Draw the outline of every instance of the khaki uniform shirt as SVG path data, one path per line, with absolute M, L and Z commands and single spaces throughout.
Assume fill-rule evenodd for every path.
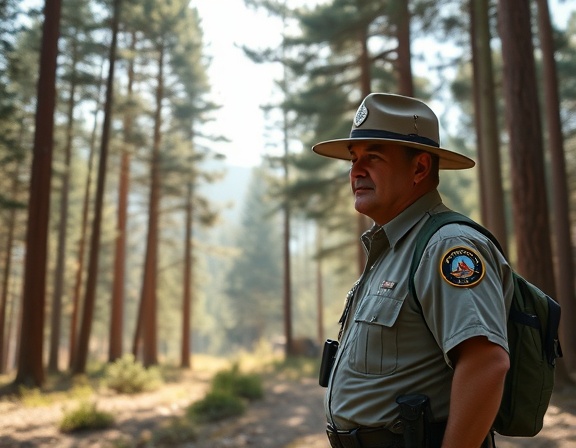
M 449 224 L 440 229 L 429 241 L 415 276 L 415 287 L 422 311 L 409 292 L 409 271 L 418 232 L 429 215 L 447 210 L 436 190 L 425 195 L 384 226 L 375 226 L 362 236 L 368 255 L 367 263 L 353 296 L 326 394 L 325 407 L 328 422 L 339 429 L 348 430 L 361 426 L 370 427 L 391 426 L 398 417 L 396 397 L 403 394 L 421 393 L 429 396 L 433 421 L 447 420 L 453 372 L 448 352 L 466 339 L 482 335 L 508 351 L 506 325 L 513 289 L 511 269 L 503 256 L 490 240 L 469 226 Z M 471 277 L 459 280 L 467 265 L 475 265 L 476 273 Z M 442 267 L 450 262 L 456 263 L 452 273 Z

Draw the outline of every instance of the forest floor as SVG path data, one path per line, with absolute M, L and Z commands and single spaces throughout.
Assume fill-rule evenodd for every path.
M 323 402 L 324 389 L 318 387 L 316 378 L 311 375 L 296 377 L 279 372 L 264 375 L 265 394 L 263 399 L 251 403 L 243 416 L 200 426 L 196 430 L 196 440 L 165 445 L 151 445 L 152 434 L 167 423 L 183 415 L 187 406 L 197 400 L 203 398 L 210 384 L 211 372 L 194 370 L 180 376 L 177 380 L 166 382 L 163 387 L 155 391 L 133 395 L 96 394 L 97 409 L 111 412 L 115 418 L 115 426 L 103 430 L 64 434 L 58 431 L 57 426 L 65 411 L 75 405 L 74 401 L 59 400 L 51 404 L 31 406 L 20 401 L 4 398 L 0 400 L 0 447 L 47 447 L 108 448 L 158 446 L 174 446 L 194 448 L 328 448 L 324 431 Z M 561 448 L 576 447 L 576 388 L 556 392 L 546 416 L 544 429 L 535 438 L 511 438 L 497 437 L 497 448 L 531 447 L 536 448 Z

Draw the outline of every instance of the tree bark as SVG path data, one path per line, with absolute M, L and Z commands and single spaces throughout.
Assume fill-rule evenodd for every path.
M 162 104 L 164 96 L 164 58 L 166 49 L 164 43 L 160 42 L 158 49 L 158 69 L 156 99 L 156 108 L 154 116 L 154 134 L 150 173 L 151 182 L 149 203 L 148 226 L 144 272 L 141 297 L 141 322 L 139 329 L 141 334 L 143 363 L 146 367 L 157 364 L 157 277 L 159 218 L 161 181 L 160 176 L 160 156 L 162 116 Z
M 85 262 L 85 258 L 86 242 L 88 230 L 88 219 L 90 208 L 90 195 L 91 189 L 94 157 L 98 124 L 97 116 L 98 112 L 101 108 L 100 93 L 103 75 L 103 64 L 101 70 L 96 106 L 94 114 L 94 122 L 90 140 L 88 160 L 87 175 L 84 188 L 84 195 L 83 200 L 81 226 L 80 230 L 81 234 L 78 243 L 78 252 L 76 266 L 74 286 L 72 294 L 72 310 L 70 320 L 69 351 L 69 368 L 73 369 L 77 345 L 78 315 Z
M 396 21 L 397 38 L 398 44 L 396 67 L 398 83 L 398 90 L 399 94 L 407 96 L 414 96 L 413 78 L 411 67 L 411 44 L 410 19 L 409 2 L 406 0 L 397 0 L 394 7 L 397 8 Z
M 41 387 L 45 379 L 42 356 L 43 352 L 47 250 L 48 246 L 48 233 L 54 121 L 54 115 L 56 96 L 56 72 L 61 9 L 61 0 L 45 0 L 44 20 L 40 59 L 40 71 L 39 75 L 32 169 L 31 173 L 26 244 L 26 253 L 23 300 L 17 375 L 13 384 L 35 387 Z
M 128 200 L 130 173 L 130 148 L 133 123 L 132 112 L 129 108 L 124 115 L 124 146 L 121 156 L 118 195 L 117 223 L 116 232 L 114 266 L 114 274 L 111 303 L 111 313 L 108 360 L 112 362 L 121 357 L 123 349 L 123 319 L 126 252 Z M 128 65 L 127 97 L 130 102 L 133 96 L 134 70 L 134 59 L 132 56 Z M 136 35 L 134 31 L 131 37 L 130 54 L 134 54 L 136 47 Z
M 514 2 L 498 0 L 499 28 L 502 43 L 504 83 L 504 91 L 511 158 L 513 197 L 517 254 L 517 270 L 530 281 L 552 296 L 555 290 L 550 239 L 550 229 L 548 219 L 548 208 L 545 185 L 544 164 L 542 136 L 531 28 L 530 5 L 528 0 L 518 0 Z
M 317 224 L 316 229 L 316 254 L 317 258 L 316 267 L 316 290 L 317 312 L 317 334 L 319 344 L 323 344 L 325 339 L 324 324 L 324 316 L 323 312 L 324 308 L 323 275 L 323 260 L 321 255 L 322 247 L 322 229 Z
M 558 301 L 562 306 L 562 317 L 560 332 L 564 355 L 563 361 L 570 372 L 576 368 L 576 326 L 574 320 L 576 313 L 576 300 L 574 288 L 574 267 L 573 250 L 570 226 L 568 188 L 562 128 L 560 116 L 560 103 L 558 91 L 558 80 L 554 54 L 553 34 L 547 0 L 537 0 L 540 43 L 543 61 L 543 75 L 545 107 L 545 115 L 547 124 L 552 176 L 553 239 L 556 255 L 556 284 Z
M 183 294 L 182 317 L 182 333 L 181 356 L 181 368 L 190 368 L 191 339 L 192 301 L 193 271 L 193 248 L 192 243 L 193 227 L 193 206 L 194 194 L 193 179 L 188 182 L 185 218 L 185 237 L 184 246 L 185 250 L 184 257 L 184 281 Z
M 507 236 L 504 209 L 504 195 L 502 184 L 499 136 L 494 88 L 492 53 L 490 45 L 491 40 L 489 22 L 489 0 L 470 0 L 471 24 L 471 36 L 472 56 L 474 71 L 474 82 L 473 82 L 476 118 L 476 126 L 478 153 L 478 166 L 480 174 L 480 197 L 483 224 L 496 236 L 503 248 L 507 248 Z
M 70 181 L 70 176 L 74 122 L 74 116 L 76 85 L 76 68 L 78 57 L 77 45 L 75 41 L 72 44 L 71 67 L 72 70 L 68 103 L 66 137 L 65 150 L 64 171 L 62 175 L 61 196 L 58 234 L 57 257 L 52 304 L 50 346 L 48 368 L 50 372 L 57 372 L 59 368 L 59 359 L 62 312 L 62 298 L 64 291 L 64 287 L 66 264 L 67 230 L 68 224 L 68 212 Z
M 0 298 L 0 374 L 6 373 L 7 365 L 7 354 L 10 340 L 9 336 L 10 332 L 6 330 L 6 323 L 9 289 L 11 275 L 12 261 L 12 256 L 14 245 L 14 236 L 16 224 L 16 209 L 12 208 L 9 213 L 7 228 L 6 251 L 5 255 Z M 12 197 L 16 197 L 16 195 L 20 189 L 19 170 L 20 172 L 20 162 L 18 162 L 12 182 Z
M 283 292 L 284 314 L 284 323 L 286 342 L 286 354 L 293 357 L 294 353 L 292 315 L 292 283 L 290 242 L 291 238 L 291 210 L 289 200 L 286 196 L 283 206 Z M 287 190 L 289 183 L 289 165 L 288 161 L 289 155 L 288 114 L 285 108 L 283 110 L 283 140 L 284 148 L 283 167 L 284 185 Z M 283 80 L 286 81 L 286 74 Z
M 117 38 L 121 8 L 121 0 L 115 0 L 113 5 L 112 38 L 109 56 L 109 69 L 107 83 L 102 137 L 101 142 L 100 155 L 92 230 L 88 271 L 82 321 L 74 363 L 73 373 L 78 374 L 85 373 L 86 367 L 96 294 L 101 226 L 108 153 L 112 112 L 115 63 L 116 58 Z

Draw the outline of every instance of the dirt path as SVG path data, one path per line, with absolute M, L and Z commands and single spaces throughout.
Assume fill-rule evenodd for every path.
M 232 422 L 228 421 L 213 426 L 206 434 L 206 441 L 192 445 L 199 448 L 234 448 L 247 447 L 270 448 L 294 448 L 298 447 L 323 448 L 327 446 L 324 433 L 325 422 L 323 408 L 323 391 L 317 384 L 316 379 L 304 379 L 298 382 L 286 381 L 268 384 L 264 399 L 252 404 L 248 413 L 241 418 Z
M 202 445 L 202 448 L 246 447 L 271 448 L 329 448 L 324 432 L 325 422 L 323 415 L 323 389 L 319 388 L 315 380 L 306 380 L 303 384 L 280 385 L 271 391 L 263 402 L 258 405 L 244 418 L 234 424 L 234 430 L 244 435 L 235 440 L 229 439 L 220 444 L 212 444 Z M 557 392 L 553 398 L 547 413 L 542 431 L 535 438 L 513 438 L 496 435 L 497 448 L 576 448 L 576 388 Z M 257 429 L 250 434 L 250 428 Z M 251 425 L 256 421 L 256 426 Z M 269 430 L 265 431 L 266 426 Z
M 194 375 L 186 381 L 165 385 L 161 390 L 132 396 L 122 395 L 98 396 L 96 403 L 99 410 L 111 412 L 115 417 L 114 428 L 98 431 L 90 431 L 69 435 L 58 432 L 57 426 L 65 410 L 77 405 L 77 401 L 60 402 L 52 405 L 34 407 L 24 406 L 21 402 L 0 401 L 0 447 L 40 447 L 85 448 L 129 447 L 144 446 L 142 441 L 149 439 L 151 432 L 170 419 L 182 415 L 189 404 L 203 397 L 208 387 L 209 377 Z M 179 445 L 194 448 L 225 448 L 248 447 L 269 448 L 292 447 L 326 447 L 322 432 L 324 425 L 322 405 L 323 391 L 313 379 L 298 380 L 266 381 L 264 398 L 250 404 L 248 411 L 244 416 L 201 427 L 198 441 Z
M 98 409 L 110 411 L 115 415 L 116 425 L 108 430 L 86 432 L 74 435 L 65 435 L 58 432 L 57 425 L 65 409 L 73 406 L 74 402 L 61 403 L 38 407 L 24 407 L 21 403 L 4 401 L 0 402 L 0 447 L 42 447 L 85 448 L 131 447 L 142 446 L 153 430 L 167 420 L 183 414 L 186 407 L 192 402 L 203 397 L 208 385 L 209 377 L 194 375 L 184 381 L 168 384 L 159 391 L 134 396 L 100 395 L 97 402 Z M 324 433 L 323 402 L 323 389 L 317 386 L 316 379 L 266 381 L 265 398 L 251 404 L 247 413 L 242 417 L 202 427 L 198 441 L 180 444 L 176 446 L 194 448 L 328 448 Z M 576 390 L 566 390 L 555 395 L 546 417 L 545 427 L 537 437 L 529 439 L 497 438 L 498 448 L 565 448 L 576 447 Z

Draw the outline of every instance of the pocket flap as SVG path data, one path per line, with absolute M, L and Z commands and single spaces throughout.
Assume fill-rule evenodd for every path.
M 371 295 L 366 297 L 365 297 L 356 312 L 354 318 L 356 322 L 362 322 L 370 324 L 391 327 L 396 321 L 405 298 L 384 297 L 379 295 Z

